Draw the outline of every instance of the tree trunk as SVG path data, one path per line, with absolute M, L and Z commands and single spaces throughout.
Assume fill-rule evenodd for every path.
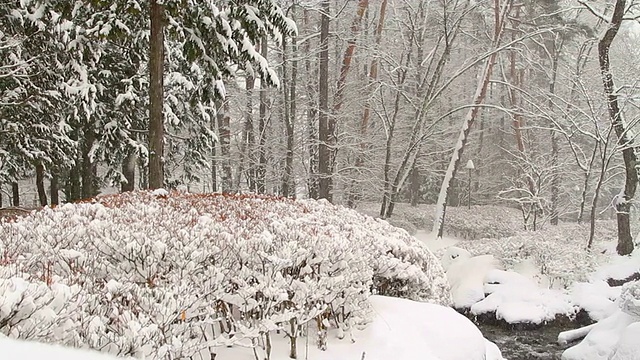
M 466 115 L 446 173 L 441 188 L 436 206 L 436 212 L 433 230 L 439 239 L 443 236 L 444 221 L 446 210 L 446 206 L 452 182 L 459 167 L 467 140 L 472 126 L 480 111 L 480 105 L 483 103 L 487 90 L 496 58 L 498 52 L 492 52 L 490 56 L 485 60 L 484 68 L 479 80 L 473 100 L 473 107 L 468 111 Z M 501 7 L 500 0 L 494 0 L 494 12 L 495 24 L 493 42 L 494 48 L 498 48 L 504 28 L 504 24 L 511 7 L 512 0 L 505 1 Z
M 419 202 L 420 186 L 420 182 L 421 176 L 420 178 L 419 170 L 415 164 L 411 172 L 410 181 L 410 202 L 412 207 L 416 207 Z
M 162 188 L 164 184 L 164 123 L 163 108 L 164 40 L 164 5 L 158 0 L 150 0 L 150 18 L 151 22 L 150 37 L 150 47 L 149 70 L 150 77 L 149 92 L 149 185 L 149 189 L 155 189 Z
M 92 160 L 91 151 L 95 142 L 95 134 L 93 130 L 93 126 L 90 124 L 85 127 L 82 151 L 81 174 L 81 193 L 80 198 L 85 199 L 91 198 L 97 195 L 96 178 L 95 180 L 96 165 Z
M 618 144 L 622 147 L 622 151 L 625 168 L 625 181 L 622 198 L 615 199 L 616 212 L 618 228 L 618 240 L 617 251 L 619 255 L 628 255 L 633 251 L 634 245 L 630 227 L 630 216 L 631 202 L 634 198 L 638 180 L 637 158 L 635 150 L 634 139 L 629 136 L 618 101 L 613 78 L 610 68 L 610 60 L 609 55 L 610 47 L 617 34 L 622 23 L 626 4 L 626 0 L 617 0 L 615 6 L 609 27 L 600 40 L 598 44 L 599 63 L 604 90 L 607 100 L 609 117 L 618 139 Z
M 227 113 L 229 104 L 226 100 L 218 109 L 216 116 L 218 123 L 221 159 L 222 164 L 221 185 L 221 191 L 227 193 L 232 190 L 232 171 L 230 155 L 230 142 L 231 140 L 230 119 Z
M 309 198 L 315 199 L 319 198 L 318 149 L 318 136 L 317 132 L 318 126 L 316 119 L 318 113 L 315 100 L 316 96 L 315 91 L 316 87 L 313 81 L 309 80 L 306 85 L 307 101 L 307 117 L 308 139 L 308 150 L 309 154 L 308 173 L 308 178 L 307 185 Z M 318 78 L 316 77 L 310 60 L 308 56 L 305 60 L 305 69 L 307 74 L 309 74 L 309 79 Z M 309 27 L 309 10 L 303 9 L 303 26 Z M 305 53 L 310 53 L 311 49 L 311 40 L 306 40 L 304 49 Z
M 335 118 L 329 114 L 328 100 L 329 60 L 329 35 L 330 13 L 330 0 L 323 0 L 322 5 L 320 40 L 319 67 L 319 108 L 318 112 L 319 160 L 319 197 L 327 200 L 333 202 L 333 180 L 334 158 L 336 142 L 335 125 Z
M 130 152 L 125 158 L 122 165 L 122 171 L 125 181 L 121 183 L 121 192 L 126 192 L 135 190 L 135 170 L 137 158 L 134 152 Z
M 266 83 L 263 78 L 260 84 L 260 99 L 259 110 L 258 139 L 258 165 L 256 171 L 256 192 L 263 195 L 266 191 L 266 169 L 267 165 L 266 146 L 266 135 L 267 113 L 267 88 Z M 263 38 L 261 41 L 261 54 L 266 60 L 268 53 L 267 39 Z
M 20 201 L 19 184 L 16 182 L 12 182 L 12 206 L 16 207 L 20 206 Z
M 243 175 L 245 176 L 249 190 L 256 191 L 255 184 L 255 165 L 256 167 L 255 156 L 256 150 L 253 123 L 253 92 L 255 84 L 255 78 L 247 74 L 245 81 L 245 91 L 246 101 L 244 119 L 244 125 L 242 133 L 242 137 L 240 143 L 240 158 L 236 170 L 236 175 L 234 189 L 240 189 Z M 245 162 L 247 165 L 245 170 Z
M 559 152 L 559 141 L 556 132 L 553 128 L 550 132 L 552 146 L 551 147 L 552 174 L 551 185 L 551 204 L 550 225 L 558 225 L 559 219 L 558 205 L 559 197 L 560 179 Z M 562 40 L 557 47 L 555 39 L 549 41 L 549 48 L 551 48 L 552 72 L 552 76 L 549 82 L 549 93 L 554 95 L 558 69 L 559 55 L 562 45 Z M 552 112 L 553 109 L 553 102 L 550 96 L 549 101 L 549 107 Z
M 356 176 L 359 171 L 359 169 L 363 167 L 366 149 L 366 141 L 367 131 L 369 124 L 371 108 L 369 97 L 370 94 L 366 94 L 366 99 L 360 126 L 360 143 L 359 148 L 356 152 L 355 166 Z M 376 48 L 380 48 L 381 37 L 385 19 L 387 3 L 387 0 L 382 0 L 379 11 L 378 22 L 374 34 Z M 357 183 L 356 179 L 352 179 L 349 193 L 348 206 L 353 208 L 357 199 L 360 197 L 360 192 L 357 188 Z M 378 58 L 374 55 L 369 68 L 369 86 L 373 85 L 377 79 L 378 75 Z M 363 14 L 368 4 L 368 0 L 364 5 L 361 4 Z
M 44 185 L 45 170 L 43 164 L 38 160 L 35 165 L 36 179 L 36 184 L 39 202 L 40 206 L 44 207 L 48 205 L 48 203 L 45 186 Z
M 285 116 L 284 116 L 286 136 L 286 149 L 285 166 L 282 181 L 282 196 L 286 197 L 295 196 L 295 186 L 293 182 L 294 139 L 295 135 L 294 130 L 296 115 L 296 80 L 298 69 L 298 63 L 295 59 L 298 51 L 297 44 L 297 39 L 295 35 L 292 39 L 291 48 L 294 58 L 291 62 L 291 75 L 288 79 L 287 69 L 286 65 L 288 61 L 286 43 L 283 46 L 283 87 Z
M 50 189 L 51 205 L 59 205 L 59 181 L 58 174 L 53 173 L 51 177 L 50 182 Z
M 218 174 L 218 165 L 217 152 L 217 148 L 219 141 L 213 144 L 211 151 L 211 192 L 218 192 L 218 180 L 217 182 Z M 211 117 L 211 128 L 213 132 L 216 127 L 215 123 L 216 123 L 215 117 Z

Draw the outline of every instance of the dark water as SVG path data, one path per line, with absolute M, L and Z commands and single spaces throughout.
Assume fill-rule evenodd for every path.
M 562 352 L 572 344 L 561 346 L 557 344 L 557 336 L 561 332 L 569 329 L 573 327 L 551 326 L 546 326 L 540 329 L 530 330 L 510 330 L 499 326 L 493 325 L 479 324 L 478 326 L 487 339 L 495 343 L 501 351 L 504 358 L 508 360 L 538 360 L 536 359 L 552 360 L 561 359 Z

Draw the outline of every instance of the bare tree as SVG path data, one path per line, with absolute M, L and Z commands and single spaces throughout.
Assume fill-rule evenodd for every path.
M 455 176 L 460 164 L 467 140 L 472 126 L 480 111 L 480 106 L 484 101 L 498 51 L 494 51 L 500 47 L 507 17 L 511 9 L 513 1 L 509 0 L 502 2 L 499 0 L 494 0 L 493 11 L 494 9 L 494 29 L 492 41 L 494 50 L 486 60 L 473 98 L 473 106 L 468 111 L 463 121 L 463 125 L 456 143 L 453 154 L 443 181 L 436 206 L 436 214 L 433 229 L 437 236 L 442 238 L 447 198 L 449 194 L 451 183 Z

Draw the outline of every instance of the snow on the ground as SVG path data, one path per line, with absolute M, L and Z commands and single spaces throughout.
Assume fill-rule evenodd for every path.
M 307 358 L 315 360 L 351 360 L 355 359 L 378 360 L 398 359 L 407 360 L 499 360 L 503 359 L 496 346 L 485 339 L 479 329 L 469 320 L 452 309 L 438 305 L 382 296 L 372 296 L 368 298 L 375 315 L 370 323 L 361 331 L 354 331 L 355 343 L 346 338 L 337 340 L 335 333 L 329 333 L 329 340 L 325 351 L 319 351 L 312 340 L 307 343 L 305 338 L 299 338 L 297 344 L 298 358 Z M 218 359 L 253 360 L 254 356 L 251 349 L 236 346 L 232 348 L 220 348 L 218 354 Z M 272 360 L 288 360 L 289 340 L 281 336 L 274 335 Z
M 5 337 L 0 337 L 0 355 L 3 359 L 14 360 L 41 360 L 45 359 L 50 360 L 122 360 L 126 358 L 118 358 L 92 350 L 80 350 L 56 345 L 16 340 Z
M 430 231 L 422 230 L 418 230 L 414 236 L 418 240 L 424 243 L 430 250 L 430 251 L 435 253 L 436 251 L 450 247 L 456 244 L 462 240 L 458 238 L 445 236 L 438 238 L 436 233 Z

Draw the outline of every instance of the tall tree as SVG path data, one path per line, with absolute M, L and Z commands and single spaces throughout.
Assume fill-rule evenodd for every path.
M 630 135 L 620 106 L 610 65 L 610 48 L 619 31 L 622 24 L 626 9 L 626 0 L 616 0 L 615 5 L 608 28 L 601 38 L 598 44 L 598 56 L 604 91 L 606 98 L 609 117 L 618 138 L 618 145 L 622 150 L 625 172 L 625 181 L 623 191 L 615 201 L 617 223 L 618 227 L 618 237 L 617 252 L 621 255 L 628 255 L 634 250 L 633 238 L 631 233 L 630 220 L 631 203 L 635 196 L 639 177 L 637 164 L 638 160 L 634 138 Z
M 164 184 L 164 119 L 163 110 L 164 88 L 164 24 L 165 20 L 164 15 L 164 4 L 155 0 L 150 0 L 150 37 L 149 74 L 150 78 L 149 95 L 149 122 L 148 126 L 149 132 L 149 189 L 163 188 Z
M 494 0 L 493 10 L 494 12 L 494 28 L 492 40 L 493 51 L 485 61 L 473 98 L 472 106 L 468 111 L 463 121 L 463 125 L 453 151 L 441 188 L 436 206 L 436 213 L 432 232 L 436 233 L 438 238 L 442 238 L 447 199 L 449 195 L 451 184 L 459 167 L 471 128 L 480 111 L 481 105 L 484 101 L 498 51 L 501 43 L 506 21 L 511 9 L 513 1 L 509 0 Z
M 336 139 L 335 117 L 329 115 L 329 109 L 328 99 L 329 81 L 329 36 L 330 14 L 330 0 L 323 0 L 321 8 L 320 51 L 319 58 L 319 86 L 318 121 L 319 153 L 318 159 L 319 179 L 319 198 L 333 202 L 333 172 L 334 168 Z

